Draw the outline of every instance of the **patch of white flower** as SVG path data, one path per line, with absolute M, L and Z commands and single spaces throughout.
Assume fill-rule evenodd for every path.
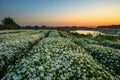
M 82 45 L 89 53 L 91 53 L 92 56 L 97 59 L 97 61 L 109 68 L 109 70 L 114 70 L 115 74 L 116 74 L 120 75 L 120 50 L 111 48 L 112 47 L 101 46 L 103 45 L 92 44 L 88 44 L 86 41 L 87 44 L 84 45 L 81 41 L 82 40 L 77 40 L 77 43 Z
M 24 52 L 31 47 L 32 47 L 33 44 L 37 41 L 46 36 L 44 35 L 49 31 L 44 31 L 40 33 L 38 31 L 34 31 L 30 30 L 32 31 L 20 32 L 22 33 L 16 33 L 6 34 L 0 35 L 0 39 L 4 39 L 0 41 L 0 71 L 2 71 L 2 67 L 3 69 L 5 65 L 9 65 L 15 61 L 16 60 L 20 58 L 20 57 L 25 55 L 25 54 Z
M 17 63 L 10 68 L 8 69 L 8 73 L 4 76 L 2 80 L 10 79 L 17 80 L 25 80 L 23 79 L 30 80 L 67 80 L 71 79 L 76 80 L 84 80 L 91 79 L 98 80 L 96 79 L 103 80 L 104 79 L 108 80 L 115 79 L 117 80 L 117 78 L 113 76 L 108 72 L 104 69 L 103 69 L 101 65 L 99 64 L 89 55 L 87 53 L 82 47 L 75 44 L 69 40 L 64 38 L 57 37 L 48 37 L 50 38 L 45 38 L 40 41 L 30 52 L 33 55 L 31 55 L 27 57 L 22 59 Z M 17 76 L 19 77 L 16 78 L 16 76 Z M 13 77 L 14 75 L 15 77 Z
M 60 35 L 57 30 L 53 30 L 49 33 L 49 37 L 60 37 Z

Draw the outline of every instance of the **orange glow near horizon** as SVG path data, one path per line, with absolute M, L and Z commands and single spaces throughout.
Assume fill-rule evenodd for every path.
M 21 2 L 20 4 L 15 0 L 13 2 L 11 1 L 6 1 L 4 0 L 2 4 L 0 3 L 1 4 L 0 11 L 2 12 L 0 15 L 0 19 L 2 19 L 7 16 L 11 16 L 19 25 L 40 25 L 57 26 L 93 26 L 93 27 L 101 25 L 112 25 L 120 24 L 120 0 L 50 0 L 52 1 L 46 0 L 35 0 L 37 1 L 31 0 L 32 1 L 26 0 L 25 4 L 24 2 L 23 4 L 24 0 L 20 1 Z M 29 6 L 27 7 L 26 8 L 26 3 L 27 1 L 31 3 L 27 5 Z M 6 6 L 5 6 L 7 3 L 9 7 L 8 9 Z M 11 4 L 9 3 L 13 4 L 12 6 L 8 4 Z M 18 6 L 20 7 L 17 7 Z
M 31 17 L 33 18 L 28 20 L 30 21 L 25 20 L 21 20 L 21 22 L 24 22 L 34 24 L 32 23 L 36 24 L 51 25 L 58 26 L 56 25 L 65 26 L 91 26 L 95 27 L 93 26 L 105 25 L 120 24 L 120 16 L 118 15 L 114 15 L 108 14 L 107 16 L 105 15 L 98 15 L 100 16 L 96 15 L 90 15 L 92 16 L 83 15 L 81 16 L 77 15 L 73 16 L 75 15 L 68 16 L 70 15 L 65 15 L 64 17 L 64 14 L 61 18 L 61 15 L 59 18 L 59 15 L 56 17 L 57 16 L 49 18 L 45 17 L 41 17 L 43 18 L 41 20 L 38 16 L 38 18 L 34 17 Z

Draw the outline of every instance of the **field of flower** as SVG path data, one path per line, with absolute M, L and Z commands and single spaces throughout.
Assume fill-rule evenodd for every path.
M 64 31 L 54 30 L 45 30 L 39 29 L 41 30 L 22 30 L 0 31 L 0 80 L 120 80 L 120 36 L 108 34 L 97 34 L 96 36 L 91 34 L 86 35 L 82 34 L 73 33 Z

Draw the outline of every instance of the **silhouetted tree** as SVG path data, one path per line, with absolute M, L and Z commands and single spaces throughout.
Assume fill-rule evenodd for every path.
M 14 18 L 8 17 L 4 18 L 2 21 L 3 26 L 4 24 L 5 29 L 17 29 L 21 27 L 17 24 L 16 23 L 13 19 Z
M 46 28 L 47 26 L 46 25 L 42 25 L 41 28 Z
M 2 19 L 2 24 L 5 25 L 12 25 L 16 24 L 11 17 L 6 17 L 6 19 L 5 17 L 3 21 Z
M 35 25 L 34 27 L 35 29 L 39 29 L 39 26 Z

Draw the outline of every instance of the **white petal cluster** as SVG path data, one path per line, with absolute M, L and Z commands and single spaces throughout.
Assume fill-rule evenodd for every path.
M 88 44 L 86 41 L 87 45 L 86 43 L 85 46 L 81 40 L 76 40 L 76 43 L 80 44 L 90 53 L 91 53 L 92 56 L 97 59 L 97 61 L 109 68 L 109 70 L 114 70 L 115 74 L 116 74 L 120 75 L 120 50 L 111 48 L 112 47 L 101 46 L 103 45 L 92 44 Z
M 120 76 L 119 78 L 118 76 L 120 72 L 120 50 L 115 49 L 108 47 L 97 45 L 99 42 L 95 40 L 94 40 L 84 37 L 84 35 L 81 35 L 81 37 L 77 37 L 74 35 L 70 33 L 62 31 L 52 30 L 23 30 L 14 32 L 14 30 L 7 33 L 11 33 L 9 34 L 3 34 L 7 32 L 1 32 L 0 39 L 0 72 L 2 72 L 5 65 L 6 66 L 7 66 L 5 75 L 3 76 L 1 80 L 120 80 Z M 105 67 L 105 66 L 109 68 L 105 68 Z M 15 63 L 14 64 L 14 65 L 11 64 Z M 18 32 L 20 33 L 15 33 Z
M 57 37 L 59 38 L 54 38 L 48 37 L 50 38 L 45 38 L 40 41 L 30 52 L 34 54 L 22 59 L 8 70 L 8 73 L 4 76 L 2 80 L 10 79 L 19 80 L 27 79 L 28 80 L 65 80 L 73 79 L 76 80 L 81 79 L 79 80 L 94 79 L 98 80 L 97 79 L 101 80 L 105 79 L 107 80 L 111 80 L 111 76 L 114 79 L 118 79 L 116 78 L 110 74 L 105 70 L 103 69 L 101 65 L 100 65 L 95 61 L 93 59 L 90 55 L 88 55 L 86 51 L 81 47 L 75 44 L 69 40 L 68 39 Z
M 60 37 L 60 35 L 57 30 L 53 30 L 49 33 L 49 37 Z
M 40 33 L 38 31 L 34 31 L 30 30 L 32 31 L 24 31 L 20 33 L 16 33 L 6 34 L 0 35 L 0 40 L 1 38 L 0 45 L 0 71 L 2 71 L 2 70 L 5 66 L 12 65 L 10 64 L 16 61 L 16 60 L 21 58 L 21 56 L 25 56 L 26 55 L 25 52 L 30 48 L 38 41 L 42 38 L 46 36 L 44 35 L 49 31 L 44 31 Z

